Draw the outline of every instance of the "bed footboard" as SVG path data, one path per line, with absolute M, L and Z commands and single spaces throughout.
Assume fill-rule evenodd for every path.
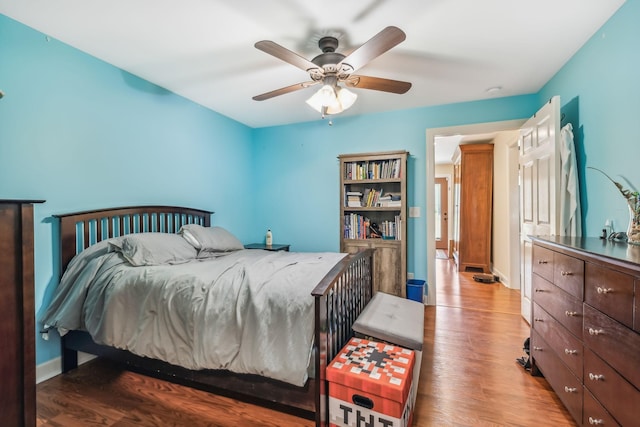
M 315 289 L 312 293 L 315 299 L 315 328 L 316 378 L 316 426 L 328 426 L 328 385 L 326 379 L 326 367 L 353 335 L 352 325 L 372 297 L 373 289 L 373 249 L 366 249 L 347 257 L 333 269 Z

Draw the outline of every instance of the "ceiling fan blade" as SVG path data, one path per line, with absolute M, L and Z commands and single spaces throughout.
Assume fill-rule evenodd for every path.
M 411 88 L 412 84 L 408 82 L 394 80 L 367 76 L 356 75 L 352 75 L 344 81 L 345 85 L 349 87 L 375 90 L 400 94 L 404 94 Z
M 310 61 L 272 41 L 264 40 L 255 43 L 256 48 L 275 57 L 306 71 L 319 68 L 317 65 Z
M 278 89 L 255 96 L 251 99 L 258 101 L 261 101 L 269 99 L 274 97 L 292 92 L 303 89 L 317 84 L 321 82 L 315 81 L 310 81 L 299 83 Z
M 354 71 L 362 67 L 375 58 L 389 50 L 406 39 L 406 34 L 400 29 L 393 26 L 388 26 L 377 34 L 342 60 L 338 67 L 343 64 L 351 66 Z

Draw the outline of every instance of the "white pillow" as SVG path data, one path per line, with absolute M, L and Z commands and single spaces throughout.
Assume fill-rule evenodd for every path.
M 244 249 L 244 245 L 231 233 L 222 227 L 206 227 L 196 224 L 188 224 L 181 227 L 179 234 L 195 248 L 201 252 L 226 252 Z
M 118 241 L 110 243 L 110 251 L 120 252 L 132 266 L 147 266 L 184 263 L 197 258 L 197 252 L 194 247 L 177 234 L 149 232 L 151 233 L 144 233 L 132 234 L 124 236 Z

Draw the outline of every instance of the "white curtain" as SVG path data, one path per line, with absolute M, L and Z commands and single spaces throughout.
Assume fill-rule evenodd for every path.
M 561 194 L 560 201 L 561 207 L 560 230 L 560 234 L 564 236 L 570 236 L 581 237 L 581 214 L 579 184 L 573 134 L 571 122 L 561 128 L 560 139 L 561 171 Z

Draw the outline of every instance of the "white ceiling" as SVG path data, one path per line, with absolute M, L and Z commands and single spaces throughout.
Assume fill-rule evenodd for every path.
M 537 92 L 622 4 L 625 0 L 360 0 L 326 0 L 320 1 L 292 0 L 0 0 L 0 12 L 49 36 L 251 127 L 260 127 L 316 120 L 320 115 L 303 102 L 317 89 L 309 88 L 261 102 L 252 100 L 252 96 L 309 80 L 305 72 L 256 49 L 253 44 L 260 40 L 271 40 L 309 59 L 319 54 L 317 39 L 322 35 L 338 35 L 341 43 L 337 51 L 347 54 L 390 24 L 401 28 L 407 35 L 406 40 L 359 70 L 358 74 L 408 81 L 414 86 L 404 95 L 360 89 L 353 90 L 360 96 L 355 105 L 342 116 L 462 102 Z M 499 86 L 498 92 L 487 90 Z

